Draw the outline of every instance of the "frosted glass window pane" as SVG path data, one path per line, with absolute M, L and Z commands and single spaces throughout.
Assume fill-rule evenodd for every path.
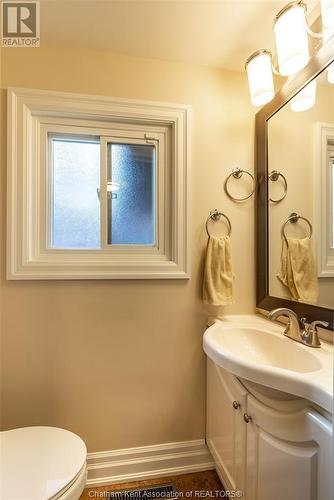
M 109 168 L 108 177 L 112 182 L 111 187 L 112 191 L 109 195 L 108 216 L 109 229 L 108 234 L 108 243 L 124 245 L 128 244 L 153 246 L 155 242 L 155 146 L 149 145 L 109 144 Z
M 91 249 L 100 248 L 100 205 L 96 190 L 100 185 L 100 144 L 92 141 L 74 140 L 68 140 L 60 138 L 52 139 L 52 155 L 53 163 L 52 167 L 53 187 L 51 246 L 55 248 Z

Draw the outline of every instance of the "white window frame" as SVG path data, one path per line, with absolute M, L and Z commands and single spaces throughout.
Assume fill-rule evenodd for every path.
M 115 98 L 25 89 L 9 88 L 8 93 L 8 153 L 7 248 L 7 278 L 11 280 L 76 279 L 181 279 L 190 278 L 189 177 L 190 125 L 190 106 Z M 121 135 L 125 141 L 135 143 L 138 138 L 155 143 L 159 156 L 158 165 L 164 165 L 163 170 L 157 172 L 157 241 L 154 247 L 134 245 L 109 245 L 102 239 L 102 249 L 73 249 L 65 250 L 52 248 L 48 245 L 50 230 L 50 167 L 49 137 L 53 135 L 67 134 L 100 137 L 104 144 Z M 107 208 L 106 178 L 101 179 L 101 212 Z M 101 147 L 101 165 L 107 160 Z M 106 173 L 106 167 L 100 170 Z
M 329 177 L 329 150 L 328 143 L 334 141 L 334 124 L 317 122 L 315 125 L 315 152 L 313 174 L 313 182 L 315 187 L 314 194 L 315 235 L 317 252 L 317 266 L 319 278 L 334 277 L 334 251 L 330 246 L 332 231 L 329 223 L 330 211 L 332 210 L 333 196 L 332 189 Z
M 149 139 L 147 139 L 148 126 L 141 126 L 131 127 L 118 124 L 119 129 L 115 128 L 115 122 L 112 127 L 102 128 L 99 123 L 89 123 L 75 124 L 70 120 L 62 119 L 62 125 L 55 123 L 49 118 L 47 123 L 43 123 L 40 128 L 41 144 L 40 157 L 41 155 L 40 169 L 37 175 L 41 179 L 39 192 L 33 194 L 34 198 L 40 196 L 41 206 L 46 206 L 45 217 L 41 216 L 39 225 L 40 237 L 39 245 L 44 254 L 52 253 L 62 259 L 66 259 L 72 253 L 89 254 L 94 251 L 99 254 L 154 254 L 158 253 L 168 255 L 170 251 L 167 246 L 166 229 L 169 223 L 169 217 L 171 209 L 169 196 L 171 188 L 169 176 L 170 170 L 169 150 L 165 147 L 170 143 L 170 131 L 168 127 L 150 128 L 149 133 Z M 51 213 L 52 203 L 51 199 L 52 181 L 50 177 L 52 168 L 51 152 L 50 143 L 53 137 L 67 137 L 80 139 L 89 138 L 96 138 L 101 145 L 100 172 L 100 182 L 101 186 L 100 195 L 101 243 L 101 249 L 64 249 L 64 250 L 53 248 L 47 243 L 51 241 Z M 157 176 L 156 191 L 157 195 L 156 220 L 157 240 L 155 246 L 137 245 L 111 245 L 107 243 L 107 228 L 106 224 L 107 202 L 107 191 L 106 193 L 108 161 L 106 153 L 108 143 L 137 144 L 155 144 L 158 158 L 157 165 Z

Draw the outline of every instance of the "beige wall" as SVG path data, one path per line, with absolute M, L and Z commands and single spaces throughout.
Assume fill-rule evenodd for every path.
M 1 371 L 2 365 L 3 354 L 2 347 L 2 322 L 2 290 L 3 280 L 1 279 L 2 273 L 2 266 L 0 266 L 1 270 L 0 271 L 0 429 L 2 429 L 2 397 L 1 399 L 3 383 L 2 370 Z M 1 89 L 0 94 L 0 163 L 1 167 L 0 184 L 0 188 L 1 198 L 3 198 L 4 190 L 4 183 L 3 185 L 4 177 L 3 173 L 4 169 L 3 161 L 4 153 L 3 133 L 2 135 L 1 131 L 3 126 L 4 121 L 4 117 L 2 116 L 3 102 L 3 93 Z M 3 230 L 4 216 L 3 207 L 4 199 L 0 203 L 1 208 L 0 209 L 1 216 L 0 217 L 0 226 L 1 242 L 4 244 L 0 244 L 0 262 L 3 262 L 3 251 L 5 240 L 4 241 Z M 2 76 L 2 63 L 1 65 L 3 50 L 0 45 L 0 86 L 1 88 Z
M 128 447 L 201 438 L 205 436 L 205 360 L 201 345 L 207 317 L 200 299 L 202 271 L 201 260 L 206 241 L 204 222 L 211 209 L 218 208 L 226 212 L 232 220 L 236 300 L 225 312 L 242 313 L 254 311 L 254 279 L 253 200 L 240 206 L 229 201 L 223 192 L 223 180 L 234 166 L 253 170 L 253 110 L 250 106 L 245 75 L 200 67 L 115 55 L 109 52 L 50 47 L 37 49 L 3 49 L 2 97 L 7 86 L 16 86 L 184 103 L 193 106 L 192 161 L 192 279 L 182 281 L 165 280 L 149 281 L 87 281 L 3 282 L 3 425 L 5 429 L 35 424 L 64 426 L 84 437 L 90 451 Z M 3 180 L 5 175 L 5 158 L 3 154 L 2 162 Z M 5 109 L 1 120 L 4 127 Z M 1 195 L 4 210 L 4 190 Z
M 269 171 L 274 169 L 280 171 L 286 176 L 288 184 L 288 192 L 286 197 L 282 202 L 270 205 L 270 294 L 279 297 L 291 298 L 289 293 L 276 276 L 280 266 L 281 242 L 281 230 L 282 224 L 292 212 L 296 212 L 310 220 L 314 229 L 314 243 L 318 232 L 316 225 L 315 206 L 315 199 L 319 199 L 319 194 L 315 189 L 314 175 L 317 175 L 314 162 L 315 154 L 315 132 L 314 127 L 317 122 L 334 123 L 334 90 L 332 85 L 319 84 L 318 78 L 316 105 L 309 110 L 298 113 L 292 111 L 288 104 L 269 120 L 269 145 L 268 149 L 269 165 Z M 334 305 L 334 278 L 319 278 L 319 304 Z M 300 237 L 305 236 L 305 227 L 302 223 L 295 226 L 289 225 L 286 233 Z M 272 198 L 278 198 L 282 193 L 282 183 L 270 183 Z M 324 79 L 324 74 L 320 78 Z

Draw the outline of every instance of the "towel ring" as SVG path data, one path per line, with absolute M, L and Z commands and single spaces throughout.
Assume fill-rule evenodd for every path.
M 220 212 L 216 209 L 212 211 L 211 211 L 209 216 L 206 221 L 206 231 L 209 238 L 211 235 L 209 231 L 209 223 L 212 219 L 212 221 L 217 221 L 222 217 L 224 217 L 227 223 L 228 227 L 228 231 L 227 236 L 230 236 L 232 228 L 230 220 L 224 213 Z
M 276 170 L 272 170 L 269 175 L 269 179 L 274 182 L 278 181 L 280 177 L 282 178 L 284 186 L 284 188 L 282 196 L 280 198 L 274 199 L 270 197 L 269 200 L 274 203 L 278 203 L 283 200 L 286 196 L 287 194 L 288 186 L 286 178 L 282 173 Z
M 241 168 L 235 168 L 237 169 L 233 169 L 226 179 L 224 185 L 224 190 L 228 197 L 234 201 L 239 202 L 244 201 L 248 199 L 254 194 L 255 190 L 255 183 L 254 176 L 249 172 L 245 170 L 239 169 Z M 228 182 L 230 179 L 232 177 L 236 179 L 240 179 L 242 177 L 243 173 L 247 174 L 251 179 L 253 184 L 253 187 L 249 195 L 239 198 L 232 196 L 228 189 Z
M 282 236 L 284 237 L 285 241 L 287 241 L 287 237 L 285 233 L 285 229 L 287 224 L 290 223 L 295 224 L 299 221 L 297 220 L 302 220 L 306 222 L 308 224 L 309 230 L 309 239 L 311 239 L 313 232 L 313 228 L 311 222 L 306 218 L 297 214 L 298 213 L 291 213 L 287 220 L 284 223 L 282 227 Z

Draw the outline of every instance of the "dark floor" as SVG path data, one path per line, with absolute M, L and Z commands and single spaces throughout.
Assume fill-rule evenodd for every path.
M 141 481 L 137 481 L 129 483 L 115 484 L 107 486 L 86 488 L 79 500 L 87 500 L 109 497 L 104 492 L 112 491 L 129 490 L 138 488 L 151 487 L 162 485 L 173 484 L 178 498 L 191 498 L 195 499 L 219 497 L 224 497 L 218 493 L 223 491 L 223 487 L 215 471 L 211 470 L 210 471 L 200 472 L 176 476 L 157 478 Z

